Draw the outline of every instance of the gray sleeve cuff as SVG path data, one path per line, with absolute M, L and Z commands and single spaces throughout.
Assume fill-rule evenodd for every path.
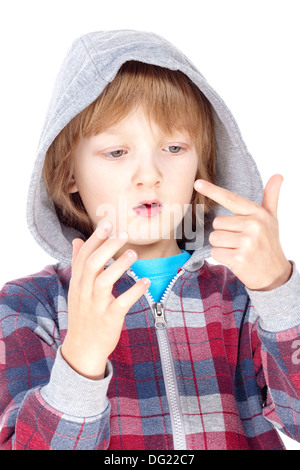
M 91 380 L 79 374 L 69 366 L 62 356 L 59 347 L 57 354 L 51 373 L 49 383 L 40 390 L 42 397 L 48 404 L 60 412 L 75 417 L 91 417 L 102 414 L 108 406 L 107 391 L 112 375 L 112 366 L 108 360 L 106 371 L 106 376 L 100 380 Z
M 285 284 L 271 291 L 256 291 L 245 288 L 251 300 L 251 302 L 259 318 L 259 323 L 262 329 L 271 332 L 277 332 L 286 330 L 294 327 L 300 325 L 300 275 L 296 267 L 294 262 L 292 262 L 293 268 L 292 276 L 290 278 Z

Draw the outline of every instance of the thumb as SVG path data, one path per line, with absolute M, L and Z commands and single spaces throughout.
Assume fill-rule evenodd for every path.
M 81 248 L 84 243 L 84 241 L 78 238 L 77 238 L 72 241 L 73 250 L 72 255 L 72 269 L 74 268 L 75 262 L 78 254 Z
M 262 206 L 265 209 L 272 215 L 277 218 L 277 213 L 279 196 L 281 187 L 283 180 L 283 175 L 277 174 L 271 177 L 268 181 L 265 187 L 263 195 Z

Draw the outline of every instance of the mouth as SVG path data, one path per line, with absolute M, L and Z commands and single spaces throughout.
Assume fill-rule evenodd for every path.
M 133 208 L 137 215 L 143 217 L 147 217 L 147 218 L 156 216 L 161 212 L 162 208 L 162 204 L 157 200 L 144 200 L 146 201 L 141 201 L 141 203 Z

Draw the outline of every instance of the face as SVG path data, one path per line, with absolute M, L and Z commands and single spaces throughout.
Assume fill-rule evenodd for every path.
M 154 122 L 149 123 L 142 109 L 138 109 L 116 125 L 108 128 L 103 132 L 90 138 L 82 138 L 75 152 L 74 183 L 69 192 L 79 192 L 86 210 L 95 226 L 104 219 L 109 220 L 114 226 L 113 232 L 128 231 L 128 243 L 122 248 L 122 252 L 129 248 L 134 248 L 140 259 L 168 256 L 180 253 L 176 240 L 176 228 L 180 225 L 186 209 L 191 200 L 198 163 L 198 157 L 193 143 L 187 132 L 181 133 L 176 131 L 171 135 L 165 135 Z

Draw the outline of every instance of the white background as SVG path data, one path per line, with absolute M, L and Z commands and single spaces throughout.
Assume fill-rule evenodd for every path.
M 1 159 L 0 183 L 1 219 L 0 244 L 1 248 L 0 269 L 0 283 L 39 271 L 47 264 L 56 262 L 39 248 L 27 229 L 25 212 L 27 189 L 40 133 L 55 77 L 66 52 L 75 38 L 90 31 L 116 29 L 135 29 L 155 32 L 163 36 L 184 52 L 196 65 L 229 106 L 238 123 L 249 150 L 255 158 L 265 183 L 272 174 L 281 173 L 284 177 L 279 206 L 279 216 L 282 244 L 287 257 L 300 265 L 299 230 L 299 200 L 300 192 L 299 171 L 300 151 L 299 147 L 300 71 L 299 63 L 300 37 L 300 12 L 298 0 L 153 0 L 149 2 L 130 0 L 97 1 L 93 0 L 9 0 L 0 4 L 0 49 Z M 288 449 L 300 449 L 300 445 L 283 436 Z

